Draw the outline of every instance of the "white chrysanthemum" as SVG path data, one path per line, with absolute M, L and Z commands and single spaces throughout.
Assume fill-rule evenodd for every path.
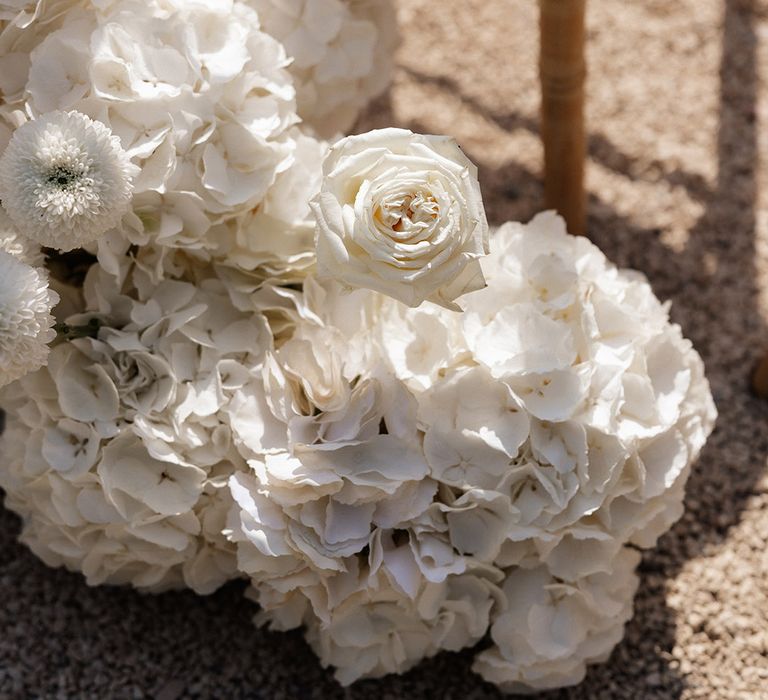
M 0 250 L 9 254 L 21 261 L 29 265 L 36 267 L 42 266 L 44 259 L 40 248 L 26 238 L 13 231 L 0 231 Z
M 34 267 L 41 267 L 44 262 L 44 257 L 39 245 L 18 233 L 13 224 L 1 206 L 0 208 L 0 250 L 10 254 L 25 263 Z
M 117 225 L 131 203 L 132 179 L 137 171 L 122 148 L 119 140 L 105 125 L 77 112 L 55 111 L 24 124 L 16 130 L 0 161 L 0 198 L 7 213 L 21 232 L 39 244 L 64 251 L 79 247 L 94 240 L 107 230 Z
M 30 266 L 10 254 L 0 250 L 0 386 L 5 385 L 44 365 L 49 353 L 48 344 L 55 338 L 54 323 L 51 310 L 58 301 L 58 295 L 48 288 L 48 279 L 43 271 Z

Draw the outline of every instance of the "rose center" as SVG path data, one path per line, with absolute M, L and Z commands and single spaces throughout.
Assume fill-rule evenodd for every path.
M 421 192 L 414 194 L 409 194 L 385 199 L 376 210 L 376 217 L 384 225 L 397 233 L 401 233 L 417 229 L 423 229 L 439 218 L 439 205 L 432 195 L 425 195 Z

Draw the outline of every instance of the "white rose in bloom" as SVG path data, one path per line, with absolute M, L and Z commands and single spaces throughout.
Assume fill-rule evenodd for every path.
M 293 61 L 288 68 L 296 83 L 298 112 L 301 119 L 326 139 L 349 131 L 363 106 L 371 99 L 384 91 L 391 79 L 393 56 L 398 39 L 395 11 L 392 0 L 247 0 L 258 12 L 264 30 L 282 42 Z
M 324 165 L 324 180 L 320 194 L 312 204 L 317 220 L 316 239 L 319 275 L 337 279 L 350 287 L 368 288 L 393 297 L 410 306 L 417 306 L 426 299 L 458 310 L 453 300 L 462 294 L 482 288 L 484 280 L 478 259 L 488 252 L 488 230 L 475 166 L 466 157 L 451 138 L 419 135 L 403 129 L 384 129 L 345 138 L 333 145 Z
M 77 112 L 51 112 L 21 126 L 16 130 L 0 160 L 0 198 L 7 213 L 21 232 L 39 244 L 65 251 L 82 246 L 118 224 L 129 207 L 133 188 L 132 180 L 139 170 L 129 160 L 119 141 L 105 125 Z
M 48 344 L 55 338 L 54 321 L 51 311 L 60 298 L 48 286 L 47 274 L 42 270 L 30 266 L 10 254 L 0 250 L 0 386 L 5 385 L 46 364 L 49 352 Z
M 543 566 L 530 569 L 515 569 L 506 578 L 503 587 L 507 607 L 496 618 L 491 627 L 491 636 L 496 646 L 478 655 L 473 670 L 510 693 L 529 693 L 576 684 L 584 678 L 587 664 L 605 661 L 623 635 L 624 624 L 631 618 L 633 597 L 639 582 L 634 570 L 640 559 L 639 552 L 625 548 L 614 558 L 612 572 L 592 575 L 569 584 L 558 580 Z

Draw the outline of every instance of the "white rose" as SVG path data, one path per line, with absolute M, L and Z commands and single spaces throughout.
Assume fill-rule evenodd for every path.
M 427 299 L 448 307 L 458 309 L 452 301 L 462 294 L 482 288 L 485 284 L 479 261 L 488 251 L 488 230 L 475 166 L 468 160 L 454 141 L 447 137 L 418 135 L 403 129 L 385 129 L 345 138 L 334 145 L 324 164 L 324 182 L 320 193 L 313 203 L 317 221 L 316 238 L 319 272 L 324 276 L 336 278 L 350 287 L 370 288 L 393 297 L 410 306 L 416 306 Z

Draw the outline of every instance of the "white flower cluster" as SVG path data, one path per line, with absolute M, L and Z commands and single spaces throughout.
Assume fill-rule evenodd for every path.
M 262 0 L 114 0 L 38 2 L 30 4 L 0 2 L 0 91 L 0 118 L 5 132 L 55 111 L 80 112 L 110 130 L 138 172 L 132 182 L 133 197 L 130 215 L 123 216 L 127 184 L 115 178 L 114 159 L 95 152 L 110 144 L 107 134 L 90 145 L 56 120 L 44 130 L 42 125 L 8 151 L 1 182 L 4 204 L 18 226 L 44 244 L 64 249 L 81 245 L 119 223 L 119 229 L 99 239 L 100 257 L 108 269 L 132 247 L 156 277 L 175 276 L 195 258 L 253 269 L 265 264 L 266 272 L 304 270 L 313 261 L 312 230 L 307 202 L 317 192 L 325 144 L 314 137 L 311 118 L 301 128 L 295 100 L 298 63 L 302 65 L 302 94 L 306 96 L 315 77 L 325 86 L 318 114 L 337 132 L 370 96 L 387 84 L 390 29 L 377 29 L 375 19 L 392 15 L 388 1 L 334 3 L 305 19 L 324 41 L 311 56 L 293 54 L 306 43 L 284 34 L 284 24 Z M 315 2 L 285 12 L 314 13 Z M 329 104 L 334 93 L 342 95 L 343 104 Z M 78 220 L 78 229 L 55 227 Z M 316 68 L 314 78 L 305 74 L 310 64 Z M 0 149 L 8 140 L 0 131 Z M 312 108 L 299 111 L 312 117 Z
M 246 471 L 230 479 L 235 506 L 228 527 L 238 547 L 239 569 L 250 575 L 266 621 L 281 629 L 307 624 L 308 638 L 324 662 L 336 666 L 341 682 L 405 669 L 441 649 L 458 649 L 475 643 L 490 628 L 495 646 L 478 657 L 477 671 L 507 689 L 546 688 L 579 681 L 587 663 L 607 657 L 631 612 L 637 556 L 627 545 L 649 547 L 681 515 L 683 490 L 691 464 L 712 428 L 715 413 L 701 361 L 640 276 L 617 271 L 590 242 L 567 236 L 561 219 L 545 213 L 526 226 L 507 224 L 496 233 L 483 267 L 489 286 L 459 299 L 465 311 L 458 315 L 431 304 L 414 309 L 364 290 L 345 295 L 332 285 L 306 281 L 303 294 L 282 310 L 281 340 L 265 362 L 263 398 L 253 397 L 248 420 L 233 423 L 233 438 L 253 452 Z M 286 337 L 286 317 L 295 326 Z
M 232 441 L 229 414 L 243 388 L 252 382 L 273 339 L 262 315 L 236 311 L 220 281 L 212 277 L 194 284 L 170 280 L 154 285 L 137 273 L 138 288 L 131 296 L 117 292 L 112 277 L 93 265 L 83 288 L 88 312 L 66 319 L 72 328 L 86 328 L 94 318 L 99 333 L 58 344 L 51 351 L 47 367 L 8 387 L 2 398 L 9 420 L 2 441 L 3 457 L 0 484 L 7 494 L 7 504 L 24 518 L 22 539 L 47 564 L 83 571 L 90 584 L 127 583 L 150 591 L 185 585 L 205 594 L 236 575 L 234 554 L 222 534 L 228 501 L 220 495 L 233 471 L 246 465 Z
M 24 517 L 23 540 L 46 562 L 83 571 L 91 583 L 129 583 L 152 591 L 183 584 L 207 593 L 234 575 L 249 575 L 264 621 L 281 630 L 306 625 L 308 640 L 343 683 L 407 669 L 426 656 L 474 645 L 490 630 L 494 646 L 478 655 L 476 670 L 509 691 L 554 687 L 580 680 L 588 663 L 604 659 L 621 636 L 637 582 L 633 570 L 639 556 L 626 545 L 648 547 L 679 516 L 688 469 L 712 427 L 714 411 L 700 360 L 641 277 L 615 270 L 588 241 L 567 236 L 560 219 L 545 213 L 526 226 L 511 224 L 497 230 L 482 268 L 489 286 L 460 298 L 462 315 L 431 304 L 414 309 L 369 290 L 346 292 L 336 283 L 307 278 L 301 291 L 268 284 L 247 298 L 225 278 L 154 282 L 144 270 L 134 268 L 130 295 L 117 290 L 112 275 L 93 265 L 84 284 L 85 311 L 67 320 L 75 328 L 97 318 L 98 334 L 54 346 L 48 367 L 7 388 L 2 401 L 9 413 L 0 481 L 10 506 Z
M 166 279 L 193 279 L 209 262 L 232 269 L 224 274 L 247 290 L 266 281 L 299 283 L 315 259 L 310 199 L 319 191 L 327 144 L 316 137 L 311 124 L 301 125 L 295 102 L 295 77 L 287 69 L 295 60 L 280 40 L 279 22 L 270 35 L 262 25 L 273 15 L 254 0 L 102 0 L 39 0 L 27 4 L 10 0 L 0 3 L 0 249 L 31 265 L 43 266 L 40 245 L 65 252 L 84 247 L 97 254 L 100 265 L 122 283 L 135 261 L 157 282 Z M 357 56 L 341 66 L 336 59 L 323 60 L 357 109 L 371 92 L 370 86 L 386 84 L 386 60 L 360 60 L 361 55 L 390 55 L 383 47 L 394 33 L 376 31 L 371 19 L 392 12 L 387 1 L 342 4 L 316 17 L 325 23 L 314 30 L 327 37 L 329 51 L 340 56 L 353 51 Z M 9 349 L 22 336 L 32 351 L 4 374 L 6 382 L 43 363 L 52 334 L 37 322 L 10 331 Z M 37 306 L 35 293 L 4 298 L 6 317 Z
M 391 128 L 329 144 L 322 140 L 349 128 L 362 104 L 385 86 L 395 40 L 392 6 L 379 0 L 0 0 L 0 400 L 7 424 L 0 440 L 0 487 L 23 522 L 22 539 L 45 563 L 83 572 L 90 584 L 129 584 L 151 592 L 185 586 L 205 595 L 233 577 L 248 577 L 261 621 L 281 630 L 305 626 L 308 641 L 342 683 L 404 670 L 442 650 L 458 650 L 489 638 L 474 667 L 485 678 L 514 693 L 578 683 L 588 664 L 606 659 L 631 615 L 639 548 L 648 547 L 681 515 L 684 484 L 716 416 L 700 359 L 641 276 L 616 270 L 588 241 L 567 236 L 562 220 L 547 212 L 526 225 L 506 224 L 490 240 L 475 167 L 451 139 Z

